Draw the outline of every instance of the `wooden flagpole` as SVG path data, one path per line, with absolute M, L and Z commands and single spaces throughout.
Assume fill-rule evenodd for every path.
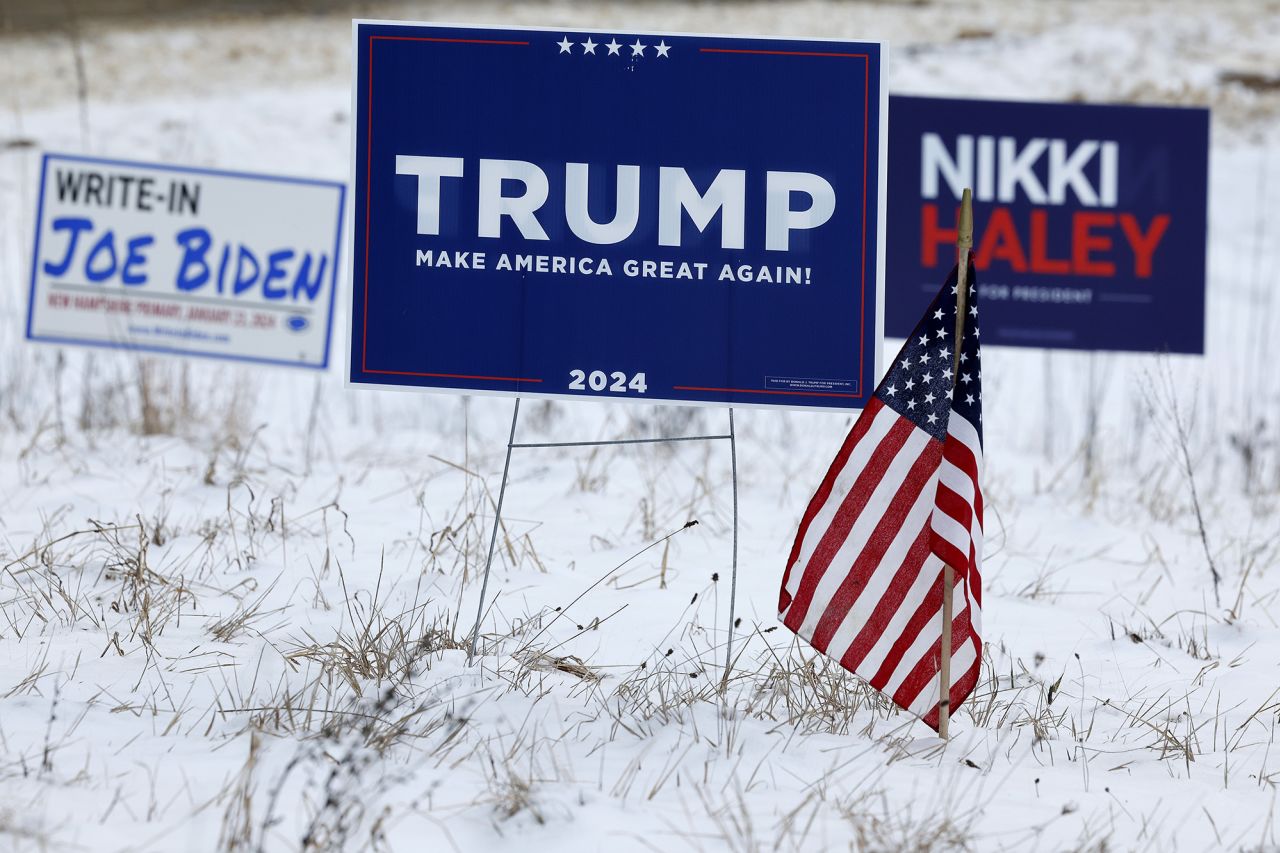
M 952 378 L 954 387 L 958 379 L 968 292 L 967 269 L 973 241 L 972 200 L 970 189 L 966 188 L 963 192 L 957 232 L 958 267 L 957 272 L 956 311 Z M 944 576 L 942 616 L 941 653 L 939 677 L 939 734 L 942 739 L 949 739 L 949 734 L 952 640 L 954 569 L 949 563 L 944 565 Z

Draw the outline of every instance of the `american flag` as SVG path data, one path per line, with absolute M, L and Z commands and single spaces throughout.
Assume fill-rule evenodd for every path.
M 957 299 L 957 270 L 953 271 L 854 425 L 802 518 L 783 579 L 778 610 L 784 625 L 934 728 L 938 729 L 944 563 L 954 569 L 950 707 L 953 712 L 975 687 L 980 665 L 982 498 L 979 485 L 983 468 L 980 357 L 976 278 L 969 266 L 964 331 L 957 369 L 953 374 Z

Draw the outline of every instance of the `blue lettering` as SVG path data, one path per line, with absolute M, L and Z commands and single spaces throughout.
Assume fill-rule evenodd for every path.
M 268 269 L 262 284 L 262 289 L 264 298 L 272 300 L 282 299 L 288 296 L 288 291 L 284 288 L 277 288 L 270 286 L 275 279 L 283 279 L 287 273 L 280 265 L 294 256 L 294 252 L 288 248 L 271 253 L 268 257 Z
M 114 275 L 117 268 L 117 259 L 114 240 L 114 232 L 108 229 L 97 241 L 88 254 L 85 265 L 85 274 L 87 279 L 92 282 L 100 282 Z M 107 265 L 95 269 L 95 262 L 105 252 L 107 256 Z
M 298 300 L 300 291 L 304 293 L 309 301 L 314 301 L 322 288 L 327 261 L 327 255 L 320 255 L 314 283 L 308 280 L 312 259 L 311 253 L 305 253 L 294 281 L 292 294 L 294 301 Z
M 66 253 L 61 263 L 57 264 L 46 262 L 43 267 L 45 274 L 56 277 L 60 277 L 66 273 L 70 266 L 75 250 L 80 232 L 93 229 L 92 219 L 77 217 L 61 217 L 53 220 L 52 225 L 52 231 L 69 231 L 69 240 Z
M 204 257 L 211 243 L 209 232 L 205 228 L 194 227 L 180 232 L 175 237 L 184 250 L 182 261 L 178 271 L 176 283 L 179 290 L 194 290 L 204 285 L 210 277 L 210 269 Z M 194 273 L 188 271 L 194 264 L 196 268 Z
M 147 235 L 142 235 L 129 240 L 127 244 L 127 254 L 121 269 L 121 277 L 124 285 L 144 285 L 147 281 L 146 272 L 134 270 L 138 266 L 145 265 L 147 258 L 142 254 L 142 249 L 154 243 L 154 237 Z
M 230 246 L 225 246 L 222 251 L 221 260 L 219 264 L 217 283 L 217 291 L 220 295 L 225 292 L 226 271 L 230 256 Z
M 236 265 L 236 270 L 233 291 L 234 295 L 238 295 L 252 287 L 256 282 L 260 269 L 260 265 L 255 255 L 242 244 L 239 249 Z M 252 271 L 247 279 L 243 274 L 246 259 L 252 265 Z

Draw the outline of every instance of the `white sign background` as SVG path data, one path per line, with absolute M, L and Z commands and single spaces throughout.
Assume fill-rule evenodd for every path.
M 27 324 L 27 339 L 64 344 L 83 344 L 183 355 L 205 356 L 322 369 L 328 365 L 345 188 L 342 183 L 80 157 L 48 153 L 43 162 Z M 136 243 L 135 262 L 129 266 L 130 241 L 147 235 L 153 241 Z M 204 240 L 188 229 L 204 229 L 209 238 L 208 249 L 196 251 Z M 90 219 L 91 228 L 67 222 Z M 263 284 L 273 266 L 276 274 Z M 206 270 L 207 280 L 195 284 Z

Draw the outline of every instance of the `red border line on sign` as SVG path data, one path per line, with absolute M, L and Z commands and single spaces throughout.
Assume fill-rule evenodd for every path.
M 869 54 L 826 52 L 787 51 L 773 50 L 734 49 L 718 48 L 699 48 L 700 52 L 705 53 L 738 54 L 773 55 L 819 57 L 863 58 L 869 60 Z
M 866 272 L 867 178 L 869 101 L 869 54 L 716 48 L 700 48 L 701 53 L 771 55 L 786 56 L 850 58 L 862 58 L 864 62 L 864 143 L 863 208 L 862 212 L 860 305 L 861 311 L 859 326 L 860 335 L 858 357 L 859 364 L 858 375 L 860 380 L 865 366 L 865 306 Z M 847 397 L 858 399 L 865 397 L 869 398 L 870 394 L 847 394 L 808 392 L 796 392 L 756 389 L 728 388 L 701 388 L 689 386 L 673 386 L 673 390 L 711 391 L 759 394 L 797 394 L 811 396 L 824 396 Z
M 850 398 L 858 398 L 863 395 L 850 393 L 828 392 L 812 392 L 760 389 L 744 389 L 689 386 L 672 386 L 673 390 L 692 391 L 725 392 L 743 392 L 763 394 L 807 396 Z
M 466 379 L 495 380 L 518 382 L 539 383 L 544 380 L 516 377 L 503 377 L 472 375 L 465 375 L 445 373 L 421 372 L 374 369 L 365 369 L 366 373 L 428 377 L 440 377 Z
M 371 40 L 406 41 L 412 41 L 446 43 L 475 44 L 519 46 L 529 46 L 530 42 L 526 41 L 502 40 L 465 39 L 432 37 L 385 36 L 370 36 Z
M 380 40 L 509 46 L 530 46 L 528 41 L 517 41 L 374 35 L 370 35 L 367 49 L 369 57 L 368 76 L 366 166 L 366 213 L 364 279 L 364 300 L 361 372 L 377 374 L 510 382 L 541 383 L 543 379 L 533 378 L 488 376 L 371 369 L 367 368 L 367 331 L 369 288 L 369 245 L 372 185 L 371 180 L 372 146 L 373 76 L 373 42 Z

